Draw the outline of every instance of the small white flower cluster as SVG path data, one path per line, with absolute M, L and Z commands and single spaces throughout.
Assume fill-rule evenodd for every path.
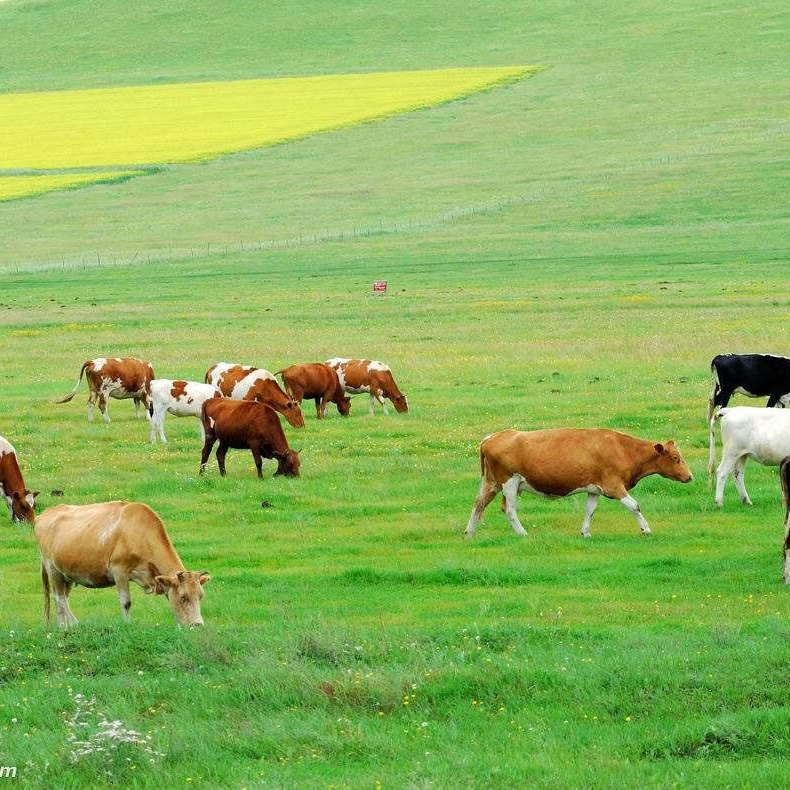
M 68 731 L 67 740 L 71 750 L 69 756 L 70 763 L 74 764 L 86 757 L 100 753 L 111 753 L 123 744 L 131 744 L 133 748 L 138 748 L 141 756 L 145 756 L 150 763 L 154 763 L 157 757 L 163 757 L 163 753 L 155 751 L 151 745 L 151 735 L 144 736 L 135 730 L 126 728 L 120 720 L 109 721 L 102 711 L 95 710 L 96 698 L 87 699 L 84 695 L 78 693 L 74 696 L 75 712 L 67 723 Z M 132 761 L 129 756 L 126 761 Z

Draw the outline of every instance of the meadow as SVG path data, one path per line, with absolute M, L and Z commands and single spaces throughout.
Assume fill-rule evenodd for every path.
M 366 787 L 785 787 L 790 596 L 781 578 L 782 507 L 776 470 L 747 465 L 751 509 L 728 486 L 721 511 L 707 486 L 707 406 L 710 358 L 721 351 L 787 352 L 786 118 L 782 104 L 790 13 L 770 3 L 583 4 L 468 3 L 416 8 L 407 3 L 265 7 L 255 3 L 214 4 L 28 3 L 0 3 L 0 63 L 7 92 L 527 63 L 546 66 L 532 77 L 436 107 L 204 162 L 174 164 L 141 178 L 0 203 L 1 433 L 16 445 L 29 487 L 42 490 L 38 507 L 121 498 L 144 500 L 160 513 L 186 566 L 210 571 L 202 629 L 178 629 L 165 602 L 132 589 L 131 624 L 122 624 L 115 591 L 74 590 L 71 606 L 82 623 L 71 632 L 44 626 L 36 546 L 29 529 L 5 523 L 0 562 L 0 766 L 14 766 L 23 786 Z M 303 456 L 300 479 L 256 478 L 250 454 L 230 451 L 227 478 L 200 475 L 197 421 L 167 417 L 168 445 L 152 445 L 130 402 L 110 402 L 111 424 L 85 420 L 85 384 L 71 404 L 53 404 L 72 388 L 84 360 L 104 353 L 148 358 L 159 376 L 199 379 L 219 359 L 269 368 L 341 354 L 386 360 L 410 402 L 409 414 L 368 415 L 366 397 L 355 397 L 350 416 L 317 420 L 306 402 L 306 427 L 285 432 Z M 696 477 L 688 486 L 649 477 L 633 491 L 654 533 L 645 539 L 621 504 L 601 501 L 587 541 L 579 536 L 584 500 L 522 498 L 519 511 L 529 537 L 517 538 L 494 502 L 472 542 L 461 538 L 479 485 L 478 443 L 494 429 L 605 425 L 654 440 L 676 439 Z M 376 279 L 388 280 L 387 296 L 371 294 Z

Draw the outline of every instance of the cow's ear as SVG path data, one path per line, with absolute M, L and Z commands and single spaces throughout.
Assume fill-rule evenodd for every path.
M 173 576 L 166 576 L 161 575 L 154 577 L 155 589 L 155 594 L 165 594 L 170 587 L 177 586 L 177 577 Z
M 654 448 L 657 452 L 659 454 L 663 454 L 665 450 L 664 445 L 660 443 L 655 443 Z
M 199 577 L 199 581 L 201 585 L 207 584 L 211 579 L 211 575 L 207 572 L 201 570 Z

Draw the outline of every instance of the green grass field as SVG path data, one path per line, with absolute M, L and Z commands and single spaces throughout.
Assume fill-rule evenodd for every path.
M 186 567 L 210 571 L 201 630 L 178 629 L 165 602 L 132 589 L 131 624 L 121 623 L 116 591 L 75 589 L 71 605 L 82 624 L 70 632 L 44 627 L 36 545 L 29 530 L 5 521 L 0 549 L 0 761 L 27 787 L 621 787 L 782 787 L 787 785 L 789 592 L 782 582 L 782 504 L 776 470 L 747 465 L 746 482 L 755 505 L 745 509 L 729 484 L 721 511 L 707 486 L 707 406 L 710 358 L 723 351 L 788 353 L 787 71 L 790 12 L 772 3 L 640 3 L 618 10 L 607 3 L 387 4 L 135 3 L 0 2 L 0 72 L 7 92 L 411 69 L 538 64 L 546 68 L 528 79 L 430 109 L 202 163 L 167 166 L 145 177 L 0 203 L 1 433 L 16 446 L 29 487 L 42 491 L 38 507 L 121 498 L 145 501 L 161 514 Z M 104 354 L 143 356 L 161 377 L 201 378 L 214 361 L 237 361 L 269 368 L 341 355 L 384 359 L 410 399 L 410 413 L 368 416 L 365 396 L 355 397 L 350 417 L 316 421 L 311 403 L 304 404 L 306 427 L 285 432 L 302 454 L 301 479 L 256 478 L 250 453 L 230 451 L 227 478 L 200 475 L 197 421 L 167 417 L 168 446 L 151 444 L 129 401 L 110 402 L 111 425 L 86 422 L 84 384 L 70 405 L 52 402 L 71 390 L 84 360 Z M 524 495 L 518 512 L 530 536 L 518 539 L 494 502 L 472 542 L 461 539 L 478 486 L 477 444 L 494 429 L 606 425 L 654 440 L 676 439 L 696 475 L 689 486 L 648 478 L 633 491 L 654 533 L 646 540 L 621 504 L 601 502 L 588 541 L 580 538 L 583 498 L 550 501 Z M 389 281 L 386 297 L 371 295 L 376 278 Z

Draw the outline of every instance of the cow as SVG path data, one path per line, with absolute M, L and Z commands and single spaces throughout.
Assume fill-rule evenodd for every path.
M 133 581 L 147 593 L 165 594 L 178 622 L 190 626 L 203 624 L 200 602 L 204 594 L 203 586 L 212 578 L 205 571 L 187 571 L 172 544 L 160 518 L 148 505 L 140 502 L 111 501 L 84 505 L 58 505 L 47 509 L 37 517 L 34 533 L 40 549 L 45 621 L 50 621 L 50 588 L 55 599 L 58 624 L 64 627 L 76 625 L 78 621 L 69 606 L 69 596 L 74 584 L 96 589 L 117 585 L 122 618 L 128 622 L 131 603 L 129 584 Z
M 581 531 L 582 536 L 589 537 L 591 520 L 601 495 L 618 500 L 634 515 L 643 534 L 651 533 L 637 503 L 628 492 L 644 477 L 654 474 L 685 483 L 692 480 L 692 474 L 673 439 L 663 444 L 646 441 L 611 429 L 554 428 L 530 431 L 506 430 L 487 436 L 481 443 L 479 452 L 481 473 L 480 488 L 464 535 L 468 539 L 472 537 L 486 507 L 500 490 L 503 494 L 502 509 L 515 532 L 520 535 L 527 534 L 517 516 L 516 505 L 518 495 L 523 489 L 552 499 L 585 492 L 587 499 Z
M 163 444 L 167 442 L 164 431 L 164 419 L 167 412 L 179 416 L 195 416 L 199 420 L 201 440 L 205 439 L 202 424 L 200 420 L 202 405 L 208 399 L 223 397 L 221 391 L 213 385 L 194 381 L 162 379 L 154 379 L 149 384 L 148 394 L 150 422 L 150 442 L 155 444 L 157 432 Z
M 296 364 L 275 373 L 282 377 L 284 389 L 299 405 L 305 397 L 314 399 L 317 419 L 325 418 L 328 401 L 334 402 L 341 416 L 348 416 L 351 405 L 351 399 L 346 395 L 335 370 L 327 364 L 318 362 Z
M 385 398 L 390 398 L 397 412 L 403 413 L 408 411 L 408 403 L 406 395 L 401 393 L 388 366 L 378 360 L 338 358 L 327 359 L 326 364 L 336 371 L 341 384 L 346 392 L 352 394 L 369 393 L 370 397 L 369 408 L 369 414 L 374 414 L 374 404 L 377 400 L 381 405 L 385 414 L 389 413 L 386 405 Z
M 223 398 L 204 401 L 201 418 L 205 436 L 201 457 L 200 474 L 204 474 L 209 456 L 215 442 L 219 443 L 216 454 L 220 475 L 226 476 L 225 459 L 228 449 L 248 449 L 252 452 L 258 477 L 262 479 L 262 457 L 273 458 L 279 463 L 275 475 L 298 477 L 300 473 L 300 462 L 298 451 L 289 448 L 282 426 L 273 408 L 267 404 L 254 401 L 237 401 Z
M 784 580 L 786 584 L 790 584 L 790 456 L 786 456 L 780 464 L 780 476 L 784 507 L 784 541 L 783 550 L 785 563 L 784 566 Z
M 35 523 L 34 506 L 35 508 L 35 498 L 41 493 L 37 491 L 31 492 L 25 485 L 15 449 L 9 441 L 0 435 L 0 494 L 4 498 L 9 509 L 11 520 L 15 523 Z
M 293 427 L 303 427 L 305 423 L 300 406 L 282 390 L 273 374 L 266 369 L 221 362 L 210 367 L 205 376 L 205 381 L 218 387 L 224 396 L 236 400 L 246 400 L 266 403 L 282 414 Z
M 712 477 L 715 465 L 715 427 L 714 413 L 717 408 L 727 407 L 733 394 L 737 393 L 752 397 L 768 397 L 767 407 L 784 406 L 790 399 L 790 358 L 768 354 L 724 354 L 715 356 L 711 362 L 711 374 L 713 381 L 713 387 L 708 405 L 709 441 L 709 478 Z
M 133 357 L 113 358 L 101 357 L 84 362 L 76 384 L 71 393 L 55 402 L 59 404 L 71 401 L 78 389 L 84 373 L 89 389 L 89 397 L 87 407 L 87 417 L 90 422 L 94 419 L 94 405 L 97 398 L 100 411 L 106 423 L 111 422 L 107 406 L 108 398 L 125 399 L 134 398 L 135 416 L 140 417 L 139 407 L 141 403 L 148 409 L 147 392 L 148 384 L 154 377 L 154 371 L 149 363 Z
M 746 462 L 750 458 L 765 466 L 779 466 L 785 456 L 790 455 L 790 411 L 757 407 L 739 406 L 720 409 L 714 416 L 714 423 L 718 421 L 720 426 L 722 447 L 722 459 L 717 470 L 715 501 L 717 506 L 722 507 L 725 485 L 731 474 L 742 502 L 747 505 L 753 505 L 743 481 Z

